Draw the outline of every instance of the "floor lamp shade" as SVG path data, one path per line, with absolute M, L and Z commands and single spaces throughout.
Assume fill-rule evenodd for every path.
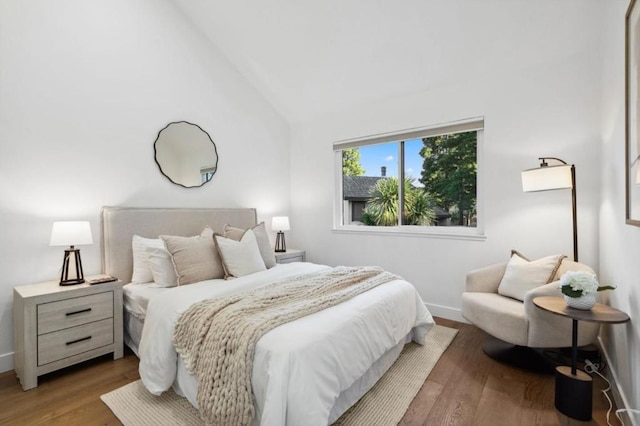
M 557 166 L 547 166 L 526 170 L 521 173 L 523 192 L 529 192 L 573 188 L 571 165 L 559 165 Z
M 272 230 L 278 231 L 276 239 L 275 252 L 286 252 L 286 246 L 284 232 L 290 230 L 289 219 L 286 215 L 281 217 L 272 217 Z
M 84 277 L 80 253 L 79 249 L 75 248 L 76 245 L 88 245 L 93 244 L 93 240 L 90 225 L 88 221 L 62 221 L 53 223 L 50 241 L 50 246 L 69 246 L 65 250 L 60 281 L 60 285 L 69 285 L 80 284 L 84 282 Z
M 571 165 L 560 159 L 552 157 L 540 157 L 541 162 L 540 167 L 526 170 L 521 173 L 523 192 L 531 192 L 564 189 L 571 189 L 572 195 L 573 242 L 574 261 L 578 261 L 577 221 L 577 214 L 575 166 Z M 546 160 L 554 160 L 562 164 L 550 166 Z

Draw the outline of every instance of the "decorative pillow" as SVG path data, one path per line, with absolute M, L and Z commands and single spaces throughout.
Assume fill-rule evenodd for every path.
M 146 238 L 134 235 L 132 239 L 133 263 L 133 272 L 131 280 L 132 283 L 145 283 L 153 281 L 153 275 L 150 267 L 146 250 L 148 247 L 159 248 L 164 248 L 163 240 Z
M 251 229 L 254 233 L 256 238 L 258 247 L 266 268 L 271 268 L 276 265 L 275 255 L 270 243 L 264 222 L 262 222 Z M 237 241 L 240 241 L 247 230 L 231 226 L 227 224 L 224 228 L 224 237 Z
M 501 295 L 524 301 L 525 294 L 532 289 L 551 282 L 565 255 L 554 255 L 531 261 L 517 251 L 512 250 L 512 256 L 508 263 L 504 274 L 498 288 L 498 293 Z
M 255 233 L 250 229 L 245 232 L 240 241 L 238 241 L 215 234 L 213 238 L 222 259 L 225 271 L 228 276 L 239 277 L 265 270 L 267 269 L 260 253 Z
M 223 278 L 224 274 L 223 267 L 212 238 L 200 237 L 186 237 L 162 235 L 160 237 L 164 242 L 168 251 L 171 255 L 177 278 L 178 285 L 183 285 L 205 280 Z
M 178 285 L 175 269 L 169 252 L 165 247 L 159 248 L 151 247 L 147 247 L 146 251 L 147 253 L 149 263 L 155 284 L 160 287 L 174 287 Z

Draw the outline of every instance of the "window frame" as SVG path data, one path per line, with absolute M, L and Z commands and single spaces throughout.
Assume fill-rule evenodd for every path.
M 482 240 L 486 239 L 484 231 L 484 216 L 483 175 L 484 161 L 483 157 L 484 135 L 484 117 L 475 117 L 467 119 L 445 123 L 395 131 L 362 137 L 337 141 L 333 143 L 335 180 L 334 191 L 334 209 L 333 232 L 337 233 L 424 237 L 476 240 Z M 371 226 L 343 224 L 344 216 L 342 150 L 391 142 L 399 142 L 404 140 L 436 136 L 446 134 L 457 133 L 471 131 L 477 131 L 476 148 L 476 207 L 477 221 L 475 227 L 450 226 L 424 226 L 408 225 L 386 226 Z M 398 170 L 399 180 L 404 174 L 404 159 L 403 144 L 398 143 Z M 402 191 L 402 184 L 398 191 Z

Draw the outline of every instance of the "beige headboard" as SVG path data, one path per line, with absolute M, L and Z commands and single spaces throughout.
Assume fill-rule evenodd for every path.
M 255 226 L 257 221 L 256 209 L 250 208 L 232 208 L 228 209 L 208 208 L 141 208 L 119 207 L 104 207 L 102 214 L 102 268 L 104 273 L 118 278 L 125 283 L 130 282 L 133 268 L 131 241 L 134 234 L 148 238 L 158 238 L 160 234 L 171 235 L 188 236 L 199 235 L 207 224 L 215 232 L 222 234 L 225 223 L 236 227 L 247 228 Z

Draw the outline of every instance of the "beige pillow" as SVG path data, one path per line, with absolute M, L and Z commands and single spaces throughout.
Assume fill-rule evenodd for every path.
M 258 247 L 266 268 L 271 268 L 276 265 L 275 255 L 270 243 L 264 222 L 262 222 L 251 229 L 254 233 L 256 238 Z M 224 237 L 237 241 L 240 241 L 247 230 L 231 226 L 227 224 L 224 228 Z
M 255 234 L 250 228 L 245 232 L 240 241 L 233 240 L 216 234 L 213 238 L 222 260 L 225 271 L 228 276 L 240 277 L 261 271 L 267 270 L 260 252 Z
M 162 235 L 160 237 L 164 242 L 168 251 L 171 255 L 177 277 L 178 285 L 183 285 L 206 280 L 224 278 L 224 270 L 219 256 L 213 241 L 211 237 L 186 237 Z
M 512 250 L 512 256 L 508 263 L 504 274 L 498 288 L 498 294 L 523 301 L 526 293 L 532 289 L 551 282 L 565 255 L 554 255 L 531 261 L 517 251 Z

